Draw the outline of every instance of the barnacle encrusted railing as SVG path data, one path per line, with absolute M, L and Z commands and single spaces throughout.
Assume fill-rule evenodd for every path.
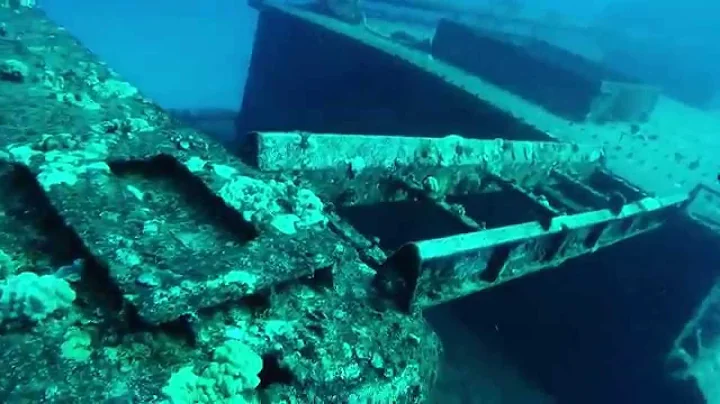
M 387 260 L 380 263 L 377 252 L 362 254 L 369 264 L 378 267 L 375 285 L 403 309 L 426 308 L 544 269 L 555 267 L 567 260 L 596 250 L 656 228 L 678 211 L 689 198 L 686 194 L 654 198 L 604 170 L 602 152 L 596 148 L 565 143 L 466 139 L 456 136 L 428 138 L 380 136 L 318 135 L 305 133 L 256 133 L 250 137 L 245 149 L 248 159 L 263 172 L 295 172 L 299 181 L 339 208 L 370 206 L 362 221 L 377 220 L 372 207 L 402 201 L 428 204 L 426 208 L 417 209 L 417 221 L 424 221 L 434 208 L 443 218 L 436 223 L 451 222 L 456 224 L 448 233 L 431 235 L 429 239 L 417 239 L 411 234 Z M 356 244 L 359 249 L 367 251 L 376 246 Z M 359 238 L 342 231 L 351 241 Z M 393 223 L 383 223 L 388 227 L 398 226 Z

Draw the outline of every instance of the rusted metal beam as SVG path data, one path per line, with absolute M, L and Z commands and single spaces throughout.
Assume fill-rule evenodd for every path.
M 539 223 L 534 222 L 432 240 L 421 241 L 407 244 L 391 256 L 376 276 L 375 284 L 383 295 L 393 298 L 400 310 L 411 311 L 431 307 L 499 284 L 531 273 L 556 267 L 566 261 L 611 245 L 656 228 L 677 211 L 687 199 L 687 194 L 661 198 L 647 198 L 625 205 L 617 215 L 607 209 L 553 218 L 550 229 L 544 229 Z

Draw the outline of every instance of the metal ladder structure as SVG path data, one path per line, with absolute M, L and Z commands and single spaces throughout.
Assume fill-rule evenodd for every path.
M 375 244 L 355 243 L 378 273 L 375 283 L 405 311 L 430 307 L 537 271 L 556 267 L 568 259 L 587 254 L 656 228 L 678 211 L 689 198 L 684 194 L 662 198 L 652 197 L 604 170 L 601 150 L 563 143 L 465 139 L 460 137 L 430 138 L 309 134 L 305 133 L 255 133 L 249 137 L 247 149 L 255 154 L 249 157 L 263 173 L 297 173 L 297 178 L 340 211 L 363 205 L 367 219 L 374 217 L 373 206 L 407 200 L 427 206 L 417 209 L 419 222 L 430 209 L 439 213 L 444 221 L 454 223 L 452 233 L 430 239 L 410 240 L 395 251 L 385 251 L 391 256 L 383 262 Z M 493 199 L 503 204 L 505 218 L 498 221 L 489 201 Z M 350 241 L 362 236 L 346 236 Z M 365 234 L 370 240 L 378 235 Z

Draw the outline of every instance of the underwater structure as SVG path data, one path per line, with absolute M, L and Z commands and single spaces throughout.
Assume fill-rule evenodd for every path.
M 452 6 L 441 1 L 374 1 L 363 6 L 367 13 L 360 23 L 340 3 L 356 11 L 354 2 L 334 2 L 335 7 L 290 6 L 263 1 L 243 106 L 238 118 L 239 133 L 261 131 L 238 142 L 245 160 L 266 172 L 284 171 L 282 162 L 288 157 L 273 150 L 279 147 L 291 156 L 284 169 L 304 173 L 307 180 L 318 179 L 308 186 L 327 199 L 366 206 L 353 227 L 370 237 L 394 241 L 383 250 L 393 252 L 388 264 L 413 269 L 393 276 L 400 279 L 404 308 L 416 301 L 444 300 L 442 277 L 422 274 L 427 268 L 445 272 L 448 258 L 439 247 L 453 245 L 468 253 L 466 268 L 491 270 L 496 264 L 502 274 L 519 255 L 530 260 L 548 258 L 553 266 L 556 245 L 560 250 L 594 232 L 579 231 L 579 238 L 559 236 L 538 248 L 529 232 L 505 233 L 486 254 L 475 250 L 516 220 L 533 221 L 541 227 L 556 213 L 568 217 L 602 207 L 579 195 L 605 195 L 599 199 L 612 203 L 617 193 L 599 184 L 597 175 L 636 190 L 636 197 L 667 198 L 671 232 L 696 235 L 689 238 L 698 244 L 717 245 L 718 224 L 720 223 L 716 159 L 708 149 L 696 147 L 690 155 L 650 121 L 661 101 L 658 89 L 595 62 L 586 56 L 542 39 L 537 32 L 517 30 L 524 25 L 492 21 L 492 17 L 470 10 L 449 10 Z M 460 140 L 445 137 L 448 133 L 464 137 L 463 143 L 494 142 L 509 150 L 519 146 L 603 150 L 601 169 L 587 178 L 577 168 L 558 168 L 574 174 L 544 173 L 537 183 L 514 173 L 481 175 L 480 183 L 501 185 L 467 191 L 463 157 L 440 158 L 429 163 L 450 166 L 455 180 L 418 171 L 410 173 L 401 190 L 430 190 L 436 197 L 421 197 L 461 213 L 460 221 L 476 230 L 479 237 L 419 233 L 408 237 L 423 241 L 408 244 L 384 229 L 369 229 L 366 220 L 379 191 L 348 180 L 370 153 L 369 166 L 387 166 L 392 159 L 384 154 L 435 138 L 434 150 Z M 672 348 L 667 342 L 669 372 L 683 380 L 699 381 L 700 395 L 711 401 L 717 395 L 710 389 L 718 375 L 715 345 L 703 342 L 703 366 L 691 366 L 699 352 L 694 337 L 700 318 L 714 318 L 717 295 L 712 273 L 696 281 L 705 285 L 693 291 L 708 297 L 693 303 L 700 312 L 682 317 L 689 320 Z M 399 22 L 394 18 L 402 14 L 379 6 L 379 2 L 413 10 L 449 11 L 447 18 L 436 21 L 431 31 L 420 13 Z M 319 143 L 298 152 L 296 132 Z M 377 204 L 375 214 L 385 219 L 413 209 L 401 204 L 393 214 L 382 216 Z M 411 292 L 430 288 L 435 297 L 415 297 Z M 424 207 L 418 215 L 440 228 Z M 705 339 L 715 341 L 717 332 L 707 325 Z M 678 347 L 691 335 L 689 354 Z M 365 183 L 386 188 L 377 177 Z M 397 219 L 408 232 L 411 219 Z M 347 189 L 373 201 L 358 201 Z M 568 157 L 548 158 L 560 166 Z M 323 167 L 315 166 L 314 157 L 323 156 Z M 513 170 L 505 158 L 497 165 Z M 493 209 L 493 196 L 504 209 Z M 384 170 L 403 173 L 396 165 Z M 489 222 L 477 216 L 484 214 L 493 219 Z M 572 209 L 578 197 L 585 201 Z
M 695 312 L 679 333 L 668 356 L 668 370 L 680 379 L 689 379 L 695 381 L 709 404 L 720 403 L 720 392 L 717 381 L 720 374 L 720 279 L 712 287 L 697 308 Z M 692 202 L 687 205 L 686 211 L 690 220 L 698 222 L 716 235 L 720 234 L 720 192 L 709 187 L 701 186 L 696 189 Z
M 715 189 L 701 184 L 705 159 L 658 182 L 643 175 L 647 168 L 587 136 L 583 123 L 624 122 L 629 131 L 648 118 L 657 101 L 657 90 L 587 65 L 567 54 L 556 55 L 574 66 L 568 72 L 548 67 L 542 80 L 568 80 L 574 89 L 574 103 L 553 105 L 547 88 L 534 89 L 527 83 L 506 92 L 501 84 L 518 76 L 501 65 L 507 76 L 480 61 L 449 54 L 440 40 L 430 43 L 403 35 L 386 35 L 344 8 L 294 7 L 254 1 L 261 15 L 244 103 L 235 123 L 240 133 L 232 152 L 154 104 L 35 8 L 12 2 L 0 8 L 0 313 L 0 360 L 7 375 L 0 380 L 1 402 L 342 403 L 423 403 L 429 400 L 442 358 L 443 345 L 421 312 L 555 268 L 568 261 L 614 248 L 670 223 L 685 222 L 711 232 L 716 216 Z M 542 58 L 528 57 L 518 45 L 446 20 L 447 34 L 516 55 L 515 62 L 547 64 L 550 51 L 541 49 Z

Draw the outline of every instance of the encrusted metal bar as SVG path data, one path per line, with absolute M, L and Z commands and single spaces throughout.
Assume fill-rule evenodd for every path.
M 416 242 L 407 244 L 391 256 L 376 276 L 375 283 L 381 293 L 395 300 L 400 309 L 410 311 L 429 307 L 470 294 L 521 276 L 560 265 L 564 261 L 592 252 L 658 227 L 687 200 L 687 194 L 663 198 L 648 198 L 624 205 L 618 215 L 607 209 L 572 215 L 556 217 L 548 230 L 533 222 L 439 239 Z
M 504 190 L 509 191 L 521 196 L 526 200 L 530 202 L 534 212 L 538 216 L 538 221 L 545 230 L 549 229 L 554 216 L 558 216 L 562 213 L 551 205 L 547 199 L 542 195 L 537 195 L 533 192 L 525 189 L 519 186 L 513 181 L 493 175 L 490 178 L 499 185 Z M 542 185 L 535 188 L 538 189 L 542 188 Z
M 626 180 L 604 169 L 600 169 L 592 174 L 588 179 L 588 184 L 594 189 L 603 194 L 610 195 L 610 204 L 615 206 L 617 198 L 622 198 L 624 203 L 638 200 L 643 198 L 648 194 Z
M 355 248 L 363 262 L 373 268 L 379 268 L 386 260 L 387 256 L 380 246 L 373 240 L 369 240 L 334 212 L 328 212 L 329 222 L 328 221 L 329 228 L 338 234 L 351 245 Z
M 399 179 L 398 180 L 402 187 L 418 198 L 421 198 L 436 206 L 437 208 L 458 220 L 470 229 L 476 231 L 483 230 L 485 226 L 481 223 L 479 223 L 472 218 L 465 214 L 464 208 L 461 206 L 454 206 L 443 200 L 435 198 L 420 184 L 415 184 Z
M 553 168 L 551 172 L 552 177 L 558 182 L 557 186 L 563 188 L 562 193 L 566 197 L 574 200 L 580 204 L 588 208 L 602 209 L 609 207 L 609 197 L 596 190 L 587 184 L 582 182 L 568 174 Z
M 297 132 L 280 133 L 262 132 L 249 137 L 245 148 L 248 152 L 248 159 L 263 172 L 300 172 L 302 179 L 316 185 L 312 188 L 324 199 L 343 204 L 367 204 L 407 198 L 403 192 L 398 192 L 396 178 L 413 178 L 419 181 L 427 179 L 428 190 L 439 200 L 448 195 L 460 195 L 496 191 L 500 189 L 492 180 L 492 175 L 529 189 L 546 181 L 548 172 L 553 168 L 588 176 L 595 171 L 604 154 L 597 147 L 555 142 L 542 142 L 468 139 L 457 136 L 437 138 L 361 135 L 313 134 Z
M 579 213 L 587 210 L 585 206 L 581 205 L 555 189 L 545 185 L 541 185 L 535 188 L 536 192 L 544 196 L 552 206 L 556 208 L 556 210 L 561 210 L 565 213 Z

